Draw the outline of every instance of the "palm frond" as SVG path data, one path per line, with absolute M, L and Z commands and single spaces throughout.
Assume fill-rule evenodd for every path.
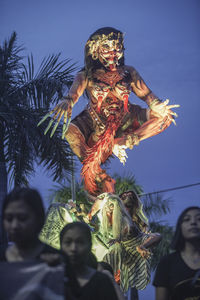
M 117 174 L 113 174 L 115 175 L 113 176 L 116 181 L 115 188 L 117 194 L 120 194 L 126 191 L 130 190 L 134 190 L 139 194 L 143 192 L 143 189 L 141 185 L 137 184 L 136 180 L 134 175 L 130 174 L 125 174 L 123 177 Z
M 17 47 L 16 43 L 17 39 L 17 35 L 14 31 L 13 33 L 8 41 L 6 39 L 5 41 L 3 45 L 4 46 L 0 46 L 0 92 L 1 98 L 0 101 L 2 102 L 6 99 L 2 98 L 2 97 L 8 95 L 10 91 L 13 87 L 18 86 L 18 74 L 20 71 L 22 67 L 21 61 L 23 57 L 19 55 L 20 53 L 23 49 L 22 47 Z
M 59 181 L 69 176 L 71 173 L 73 167 L 72 160 L 72 152 L 66 140 L 61 140 L 62 129 L 59 125 L 56 133 L 51 139 L 49 135 L 44 135 L 45 124 L 42 124 L 42 126 L 37 127 L 37 138 L 34 143 L 35 145 L 35 150 L 40 164 L 44 165 L 47 170 L 52 174 L 53 180 L 57 180 Z
M 170 198 L 163 198 L 162 194 L 156 193 L 154 194 L 152 194 L 141 197 L 142 201 L 143 201 L 144 209 L 148 217 L 151 217 L 151 219 L 156 218 L 163 215 L 163 214 L 165 215 L 170 212 L 170 208 L 171 202 Z
M 54 188 L 49 190 L 51 192 L 50 195 L 49 199 L 50 203 L 56 202 L 59 203 L 67 203 L 68 201 L 68 200 L 72 199 L 71 187 L 70 187 L 69 183 L 66 185 L 62 183 L 59 184 L 61 185 L 55 185 Z
M 33 56 L 28 57 L 28 65 L 23 64 L 23 71 L 21 75 L 21 91 L 28 101 L 30 105 L 37 109 L 45 108 L 49 111 L 50 104 L 57 102 L 61 99 L 65 90 L 71 86 L 73 79 L 72 73 L 76 70 L 75 64 L 71 64 L 71 60 L 67 59 L 60 62 L 59 61 L 60 54 L 49 56 L 43 60 L 36 75 L 34 75 L 34 67 Z
M 5 138 L 5 156 L 7 163 L 8 167 L 8 171 L 10 174 L 10 185 L 13 180 L 15 185 L 27 184 L 27 179 L 34 170 L 33 165 L 34 157 L 35 157 L 32 144 L 30 140 L 30 134 L 28 134 L 30 123 L 29 121 L 30 115 L 29 111 L 24 110 L 22 115 L 22 109 L 19 110 L 15 109 L 15 120 L 11 119 L 9 123 L 7 123 Z
M 49 197 L 50 203 L 54 202 L 55 203 L 68 203 L 68 201 L 72 199 L 72 191 L 70 182 L 70 178 L 67 182 L 61 183 L 53 188 L 54 189 L 50 189 L 50 193 L 51 192 Z M 76 181 L 75 188 L 76 205 L 79 206 L 80 204 L 84 204 L 84 206 L 87 212 L 89 212 L 91 208 L 92 204 L 92 203 L 88 201 L 87 195 L 82 184 L 78 184 Z

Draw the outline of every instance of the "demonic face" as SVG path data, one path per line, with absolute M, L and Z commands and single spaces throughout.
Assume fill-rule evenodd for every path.
M 116 71 L 117 67 L 119 64 L 119 60 L 123 57 L 124 53 L 123 40 L 123 34 L 119 32 L 120 33 L 116 33 L 112 32 L 108 34 L 99 34 L 95 35 L 90 39 L 89 39 L 86 44 L 87 54 L 85 55 L 91 55 L 92 59 L 95 60 L 99 60 L 102 65 L 107 69 L 111 71 Z
M 116 70 L 119 63 L 120 58 L 122 58 L 123 54 L 123 45 L 117 40 L 105 40 L 100 43 L 98 50 L 98 58 L 101 63 L 108 69 L 112 70 L 110 71 L 114 71 Z
M 181 226 L 181 229 L 183 237 L 185 240 L 189 240 L 197 238 L 200 239 L 200 209 L 192 209 L 188 211 L 183 218 Z
M 67 254 L 72 265 L 82 265 L 86 263 L 87 261 L 88 255 L 90 251 L 90 244 L 84 232 L 84 231 L 77 227 L 76 227 L 69 229 L 64 235 L 61 244 L 61 248 L 63 252 Z
M 103 83 L 97 83 L 99 84 L 95 84 L 93 89 L 92 90 L 92 95 L 98 100 L 97 105 L 97 109 L 99 113 L 100 111 L 100 110 L 102 103 L 109 93 L 110 89 L 109 91 L 109 86 Z
M 23 201 L 14 201 L 16 202 L 11 202 L 6 208 L 4 214 L 3 224 L 6 231 L 9 237 L 9 239 L 17 244 L 25 244 L 32 240 L 37 238 L 38 231 L 37 224 L 37 217 L 30 207 Z
M 114 209 L 114 203 L 112 201 L 108 201 L 106 204 L 105 208 L 107 213 L 112 214 Z

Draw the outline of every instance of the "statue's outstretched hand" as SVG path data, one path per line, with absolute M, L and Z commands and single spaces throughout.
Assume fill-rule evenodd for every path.
M 169 99 L 168 99 L 163 102 L 158 101 L 160 100 L 154 99 L 150 105 L 150 108 L 154 114 L 162 117 L 166 117 L 172 122 L 176 125 L 176 123 L 174 119 L 174 117 L 178 117 L 178 115 L 170 109 L 172 109 L 178 107 L 180 107 L 180 105 L 168 105 L 169 101 Z
M 70 97 L 65 97 L 63 101 L 56 105 L 56 107 L 44 116 L 40 122 L 38 124 L 39 127 L 48 117 L 51 117 L 51 119 L 44 133 L 46 135 L 55 120 L 55 123 L 50 135 L 50 137 L 52 137 L 56 130 L 59 124 L 62 117 L 64 116 L 63 124 L 62 137 L 63 140 L 68 129 L 69 125 L 71 121 L 71 118 L 73 103 Z

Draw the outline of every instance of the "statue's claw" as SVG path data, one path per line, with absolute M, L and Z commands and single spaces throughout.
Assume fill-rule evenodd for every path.
M 71 121 L 71 116 L 68 120 L 67 125 L 65 122 L 63 125 L 62 138 L 63 140 L 64 138 L 66 133 L 69 127 L 69 125 Z
M 174 112 L 171 112 L 171 116 L 172 115 L 176 117 L 178 117 L 178 114 Z
M 50 112 L 46 114 L 40 121 L 37 125 L 38 126 L 40 126 L 50 115 L 54 112 Z
M 180 107 L 180 105 L 178 104 L 174 105 L 169 105 L 168 107 L 169 109 L 174 108 Z
M 54 134 L 59 124 L 60 120 L 60 117 L 57 122 L 55 124 L 51 132 L 50 137 L 51 138 Z
M 59 116 L 51 132 L 50 136 L 51 138 L 54 134 L 58 126 L 63 115 L 63 113 L 60 109 L 54 116 L 53 119 L 55 120 L 57 118 L 58 114 Z
M 50 120 L 48 125 L 44 132 L 44 135 L 46 135 L 53 123 L 54 119 Z
M 175 120 L 174 119 L 170 120 L 175 124 L 173 125 L 177 125 Z
M 47 118 L 51 116 L 52 119 L 50 120 L 48 125 L 44 133 L 46 135 L 55 120 L 55 123 L 50 135 L 51 138 L 54 134 L 60 122 L 63 115 L 64 115 L 64 121 L 63 126 L 62 139 L 64 139 L 64 137 L 68 129 L 70 121 L 71 121 L 71 114 L 72 106 L 73 106 L 71 102 L 66 102 L 65 100 L 59 104 L 52 110 L 44 116 L 37 126 L 40 126 Z M 53 113 L 53 117 L 52 115 Z

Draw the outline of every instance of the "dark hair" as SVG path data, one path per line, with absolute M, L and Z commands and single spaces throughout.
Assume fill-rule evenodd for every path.
M 112 27 L 103 27 L 98 29 L 95 32 L 90 35 L 89 40 L 95 39 L 95 36 L 101 35 L 105 34 L 103 35 L 107 35 L 111 33 L 113 33 L 114 34 L 112 40 L 113 38 L 115 39 L 116 37 L 116 40 L 119 33 L 122 34 L 124 34 L 121 31 Z
M 90 54 L 89 56 L 89 47 L 87 43 L 86 42 L 85 49 L 85 65 L 84 69 L 86 70 L 87 75 L 89 78 L 92 77 L 92 74 L 96 69 L 101 68 L 103 67 L 99 60 L 93 60 L 91 56 Z M 119 30 L 116 29 L 112 27 L 103 27 L 101 28 L 100 28 L 90 35 L 90 36 L 87 42 L 91 41 L 92 40 L 96 40 L 98 36 L 103 35 L 108 35 L 112 33 L 113 33 L 111 39 L 117 39 L 119 34 L 123 35 L 123 33 Z M 124 65 L 124 54 L 119 60 L 119 65 L 122 66 Z M 121 43 L 122 42 L 123 49 L 124 51 L 123 41 L 122 39 Z
M 181 229 L 181 225 L 183 221 L 183 219 L 187 213 L 188 211 L 193 210 L 200 210 L 200 207 L 196 206 L 193 206 L 186 208 L 180 215 L 177 221 L 176 226 L 175 232 L 171 243 L 171 248 L 177 251 L 179 251 L 183 250 L 185 243 L 184 237 L 183 237 Z
M 119 195 L 120 199 L 124 202 L 129 199 L 131 199 L 134 206 L 134 213 L 139 207 L 139 202 L 137 193 L 133 190 L 128 190 L 130 191 L 126 191 L 122 193 Z
M 90 228 L 86 223 L 82 222 L 71 222 L 73 223 L 68 223 L 62 230 L 60 233 L 60 243 L 61 245 L 64 236 L 67 231 L 74 228 L 79 228 L 85 235 L 87 239 L 89 244 L 90 244 L 90 249 L 92 245 L 92 238 Z
M 44 224 L 45 218 L 45 212 L 42 199 L 38 191 L 34 189 L 30 188 L 21 187 L 23 188 L 21 188 L 17 187 L 19 188 L 14 188 L 11 192 L 6 195 L 3 202 L 2 211 L 2 219 L 4 219 L 4 214 L 7 207 L 10 203 L 18 201 L 22 201 L 28 205 L 33 211 L 37 217 L 37 222 L 38 232 L 41 230 Z

